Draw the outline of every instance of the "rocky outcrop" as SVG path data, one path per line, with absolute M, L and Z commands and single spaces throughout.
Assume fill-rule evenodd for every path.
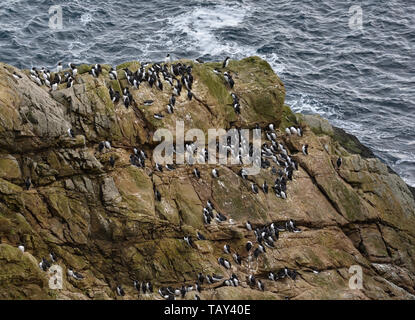
M 190 101 L 183 95 L 178 98 L 176 111 L 162 120 L 154 119 L 153 114 L 165 110 L 171 92 L 166 82 L 164 92 L 144 84 L 137 90 L 130 90 L 137 104 L 127 109 L 121 104 L 113 104 L 108 93 L 108 85 L 119 91 L 127 84 L 122 68 L 128 67 L 134 72 L 140 65 L 135 61 L 117 67 L 119 80 L 109 80 L 107 65 L 98 79 L 87 73 L 89 66 L 81 66 L 73 88 L 63 85 L 54 93 L 30 80 L 29 73 L 0 63 L 0 299 L 117 299 L 115 288 L 120 283 L 126 292 L 124 299 L 162 299 L 156 292 L 160 286 L 178 287 L 195 283 L 199 272 L 206 274 L 238 275 L 241 281 L 240 287 L 217 287 L 221 284 L 202 285 L 201 299 L 415 299 L 415 201 L 407 185 L 370 153 L 358 151 L 357 142 L 340 133 L 327 122 L 315 117 L 296 115 L 284 103 L 285 87 L 266 62 L 254 56 L 240 61 L 231 61 L 229 68 L 235 80 L 234 91 L 241 99 L 241 116 L 234 113 L 229 87 L 212 69 L 221 67 L 219 63 L 193 64 L 194 98 Z M 150 156 L 154 147 L 153 134 L 159 128 L 175 129 L 176 120 L 183 120 L 186 128 L 220 128 L 265 126 L 273 122 L 278 130 L 278 139 L 284 143 L 300 167 L 288 185 L 286 201 L 271 193 L 251 193 L 251 183 L 273 182 L 276 178 L 268 168 L 244 181 L 238 174 L 239 166 L 217 166 L 221 177 L 213 179 L 210 173 L 212 166 L 200 165 L 201 179 L 195 179 L 190 166 L 180 165 L 173 171 L 156 172 Z M 248 219 L 254 226 L 284 222 L 292 218 L 301 229 L 301 233 L 282 232 L 275 248 L 249 262 L 244 247 L 247 240 L 254 241 L 254 235 L 244 227 Z M 52 290 L 48 285 L 50 274 L 41 270 L 38 265 L 42 257 L 48 258 L 53 250 L 64 273 L 62 290 Z M 232 264 L 232 270 L 224 270 L 217 262 L 217 257 L 224 256 L 223 247 L 226 243 L 239 252 L 244 260 L 241 266 Z M 211 200 L 217 210 L 228 217 L 227 222 L 204 225 L 201 213 L 207 200 Z M 136 145 L 145 150 L 149 158 L 144 169 L 131 165 L 129 157 Z M 355 264 L 363 268 L 363 290 L 351 289 L 349 268 Z M 268 273 L 285 267 L 299 271 L 296 279 L 268 280 Z M 133 280 L 152 281 L 155 294 L 138 295 L 132 284 Z M 265 284 L 265 292 L 247 286 L 245 278 L 252 273 Z M 196 231 L 202 232 L 208 240 L 195 241 L 195 248 L 189 247 L 182 239 L 186 234 L 195 237 Z M 284 130 L 289 125 L 302 126 L 303 137 L 285 135 Z M 85 279 L 80 281 L 66 275 L 69 267 L 84 275 Z M 99 153 L 98 143 L 109 140 L 112 147 Z M 309 146 L 309 156 L 302 155 L 301 148 L 306 142 Z M 26 177 L 31 177 L 32 187 L 27 191 L 24 183 Z M 335 164 L 339 155 L 344 161 L 339 170 Z M 161 201 L 155 200 L 154 187 L 161 193 Z M 66 132 L 73 127 L 76 137 L 70 138 Z M 151 106 L 144 106 L 144 100 L 155 100 Z M 113 168 L 109 163 L 110 155 L 116 160 Z M 22 79 L 13 78 L 13 72 L 20 74 Z M 18 247 L 24 245 L 24 254 Z M 194 291 L 185 297 L 192 298 Z

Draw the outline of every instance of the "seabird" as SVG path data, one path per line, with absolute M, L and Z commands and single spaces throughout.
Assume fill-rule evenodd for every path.
M 265 290 L 265 286 L 264 285 L 261 281 L 262 280 L 258 280 L 257 284 L 259 289 L 259 290 L 264 291 Z
M 174 107 L 172 105 L 168 104 L 167 107 L 167 113 L 169 114 L 173 114 L 174 112 Z
M 139 293 L 140 291 L 140 283 L 138 281 L 134 280 L 133 284 L 135 288 Z
M 167 170 L 171 171 L 175 169 L 175 167 L 171 164 L 166 164 L 165 166 Z
M 217 169 L 215 167 L 212 171 L 212 175 L 214 178 L 218 178 L 219 177 L 219 173 Z
M 13 77 L 18 80 L 22 78 L 22 77 L 15 72 L 13 72 Z
M 74 138 L 74 132 L 72 128 L 70 128 L 66 131 L 68 132 L 68 135 L 70 138 Z
M 230 246 L 227 244 L 225 244 L 224 247 L 224 252 L 228 254 L 231 254 Z
M 25 250 L 25 247 L 22 245 L 19 245 L 18 248 L 23 254 Z
M 109 74 L 111 80 L 116 80 L 117 78 L 117 72 L 118 71 L 114 70 L 114 68 L 111 68 Z
M 31 185 L 31 181 L 30 177 L 27 177 L 25 180 L 25 184 L 26 190 L 29 190 Z
M 221 257 L 219 258 L 218 259 L 219 264 L 226 268 L 226 269 L 230 269 L 231 268 L 231 264 L 228 260 Z
M 164 61 L 166 65 L 167 64 L 171 62 L 171 59 L 170 54 L 167 54 Z
M 61 62 L 59 62 L 57 66 L 57 70 L 56 68 L 57 72 L 58 73 L 63 71 L 63 67 Z
M 54 252 L 50 252 L 49 256 L 50 256 L 52 262 L 57 262 L 58 259 L 55 253 Z
M 248 241 L 245 246 L 247 252 L 248 252 L 252 249 L 253 245 L 251 241 Z
M 101 153 L 104 149 L 105 147 L 105 145 L 104 141 L 101 141 L 98 145 L 98 149 Z
M 302 146 L 302 151 L 304 155 L 308 155 L 308 144 L 306 144 Z
M 242 260 L 239 254 L 237 253 L 235 253 L 231 256 L 233 256 L 234 260 L 237 264 L 241 265 Z
M 199 179 L 200 177 L 200 170 L 199 172 L 198 168 L 194 168 L 193 172 L 196 178 Z
M 172 95 L 169 101 L 169 104 L 173 106 L 175 106 L 176 100 L 175 96 L 173 95 Z
M 67 84 L 67 88 L 69 88 L 73 87 L 73 85 L 74 81 L 72 77 L 71 76 L 68 80 Z
M 114 167 L 115 163 L 115 159 L 112 155 L 111 157 L 110 155 L 109 162 L 112 167 Z
M 248 175 L 246 170 L 245 169 L 241 169 L 240 172 L 240 174 L 243 179 L 247 179 Z
M 256 194 L 258 194 L 258 188 L 256 184 L 254 183 L 252 183 L 251 188 L 252 192 Z
M 290 130 L 291 134 L 292 134 L 295 135 L 293 134 L 297 135 L 297 131 L 296 128 L 292 127 L 290 127 Z
M 118 285 L 116 289 L 118 295 L 121 296 L 125 296 L 125 293 L 121 285 Z
M 191 237 L 192 236 L 186 236 L 185 235 L 184 240 L 190 247 L 193 247 L 193 241 Z
M 205 278 L 202 273 L 199 273 L 198 276 L 198 280 L 202 285 L 203 283 Z
M 226 58 L 223 62 L 223 63 L 222 67 L 225 68 L 227 68 L 229 64 L 230 57 L 226 57 Z
M 255 275 L 249 275 L 248 278 L 248 282 L 249 280 L 248 284 L 251 286 L 255 286 L 256 284 L 256 280 L 254 276 Z
M 78 71 L 76 65 L 72 63 L 70 63 L 68 64 L 72 71 L 72 76 L 74 77 L 76 76 Z
M 150 106 L 155 102 L 152 100 L 145 100 L 144 102 L 144 106 Z
M 262 189 L 265 194 L 269 193 L 268 192 L 268 186 L 265 180 L 262 186 Z
M 342 164 L 342 158 L 340 157 L 338 158 L 336 163 L 338 168 L 340 168 L 340 167 Z
M 245 225 L 247 229 L 247 230 L 252 231 L 252 226 L 250 222 L 248 220 Z
M 206 240 L 205 236 L 199 232 L 197 232 L 197 239 L 200 240 Z
M 210 208 L 209 209 L 209 210 L 213 210 L 214 208 L 212 201 L 208 200 L 206 203 L 206 207 Z
M 44 258 L 43 257 L 40 263 L 39 262 L 39 266 L 43 271 L 47 271 L 50 267 L 51 266 L 49 262 Z
M 158 119 L 159 120 L 163 119 L 165 117 L 161 114 L 159 113 L 155 113 L 157 114 L 154 114 L 154 118 Z

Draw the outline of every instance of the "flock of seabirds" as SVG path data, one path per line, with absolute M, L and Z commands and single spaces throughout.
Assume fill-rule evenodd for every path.
M 184 88 L 187 92 L 186 96 L 190 101 L 193 97 L 192 88 L 194 79 L 192 73 L 192 66 L 180 63 L 172 64 L 169 53 L 163 63 L 143 63 L 137 71 L 133 72 L 127 68 L 122 69 L 130 87 L 122 88 L 122 93 L 115 91 L 111 86 L 107 87 L 112 101 L 115 105 L 121 101 L 127 109 L 133 105 L 137 105 L 129 89 L 136 90 L 145 83 L 162 91 L 168 84 L 173 91 L 166 108 L 168 114 L 173 113 L 176 105 L 176 98 L 180 96 Z M 278 198 L 287 199 L 287 182 L 293 180 L 293 172 L 298 170 L 298 163 L 292 159 L 283 144 L 277 140 L 277 133 L 272 123 L 265 127 L 265 135 L 267 142 L 263 143 L 260 157 L 255 158 L 257 165 L 264 169 L 269 169 L 276 178 L 270 189 L 266 181 L 259 187 L 256 183 L 251 183 L 251 190 L 255 195 L 261 191 L 266 194 L 272 190 Z M 301 232 L 292 219 L 278 224 L 274 222 L 268 225 L 254 226 L 248 220 L 245 224 L 245 228 L 254 235 L 255 241 L 247 241 L 246 246 L 238 251 L 225 244 L 222 250 L 226 256 L 217 258 L 218 264 L 227 271 L 232 269 L 232 262 L 241 268 L 244 262 L 248 262 L 248 274 L 251 270 L 251 261 L 258 259 L 261 255 L 274 248 L 280 232 Z M 224 286 L 239 287 L 243 281 L 233 272 L 229 278 L 218 274 L 206 275 L 199 273 L 194 284 L 184 284 L 180 287 L 161 287 L 158 291 L 162 298 L 172 301 L 178 297 L 185 298 L 188 292 L 195 291 L 194 299 L 198 300 L 204 284 L 212 285 L 214 289 Z M 52 91 L 57 90 L 59 85 L 65 83 L 67 88 L 73 87 L 78 72 L 76 64 L 69 63 L 69 71 L 64 71 L 60 62 L 54 74 L 44 68 L 38 69 L 34 67 L 30 71 L 30 78 L 40 86 L 46 85 Z M 226 145 L 220 146 L 217 141 L 217 152 L 222 146 L 229 155 L 235 156 L 235 149 L 242 165 L 242 154 L 253 155 L 253 144 L 247 142 L 237 129 L 235 135 L 239 135 L 239 146 L 232 145 L 232 136 L 227 137 Z M 203 210 L 202 217 L 205 224 L 228 222 L 233 225 L 234 221 L 216 210 L 212 202 L 208 200 Z M 297 271 L 285 267 L 275 272 L 268 273 L 268 280 L 276 281 L 286 278 L 295 280 L 297 276 Z M 133 148 L 130 158 L 131 165 L 145 169 L 147 156 L 144 150 Z M 185 152 L 188 157 L 198 156 L 207 161 L 209 153 L 205 147 L 199 153 L 194 143 L 187 143 Z M 134 280 L 132 284 L 135 290 L 142 294 L 153 293 L 153 286 L 151 282 Z M 264 291 L 266 285 L 251 272 L 244 280 L 249 287 Z M 38 265 L 45 273 L 59 258 L 51 251 L 49 255 L 50 261 L 43 257 Z M 216 68 L 213 72 L 224 79 L 225 84 L 232 90 L 234 86 L 234 81 L 229 71 L 222 71 Z M 236 114 L 240 114 L 241 108 L 240 101 L 237 95 L 232 92 L 233 108 Z M 80 282 L 85 278 L 82 274 L 69 268 L 66 275 Z M 302 136 L 302 128 L 293 126 L 285 129 L 285 134 Z M 98 78 L 102 73 L 102 67 L 98 64 L 92 66 L 89 72 L 92 76 Z M 155 162 L 155 170 L 162 173 L 164 169 L 169 171 L 176 170 L 173 165 L 168 164 L 164 166 Z M 99 153 L 111 148 L 111 142 L 103 141 L 98 144 Z M 196 248 L 193 238 L 189 234 L 182 239 L 191 248 Z M 118 80 L 118 72 L 112 67 L 109 72 L 109 80 Z M 125 296 L 125 291 L 120 283 L 115 289 L 118 296 Z M 248 180 L 248 172 L 243 168 L 238 172 L 242 179 Z M 201 172 L 195 167 L 192 172 L 196 179 L 201 179 Z M 156 201 L 161 201 L 162 196 L 155 186 L 154 193 Z M 211 172 L 212 178 L 219 178 L 219 169 L 214 168 Z M 222 70 L 227 69 L 230 60 L 229 56 L 223 61 Z M 197 240 L 203 241 L 208 239 L 198 231 L 196 235 Z M 28 176 L 25 181 L 27 191 L 33 184 Z M 302 153 L 308 156 L 308 144 L 303 144 Z M 115 158 L 111 156 L 109 160 L 110 166 L 115 167 Z M 153 115 L 157 119 L 165 118 L 163 113 L 157 113 Z M 68 134 L 72 139 L 75 135 L 73 129 L 69 127 Z M 142 103 L 146 106 L 153 104 L 154 100 L 147 100 Z M 336 164 L 339 169 L 343 160 L 339 157 Z M 14 73 L 15 79 L 22 79 L 21 75 Z M 25 247 L 20 244 L 19 249 L 24 253 Z M 204 63 L 201 59 L 196 59 L 195 63 Z

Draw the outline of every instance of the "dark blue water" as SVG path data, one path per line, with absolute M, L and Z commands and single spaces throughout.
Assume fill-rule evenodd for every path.
M 54 67 L 58 61 L 111 63 L 116 64 L 134 59 L 145 60 L 162 60 L 169 51 L 175 58 L 198 58 L 221 60 L 228 55 L 234 58 L 257 55 L 267 59 L 284 82 L 287 90 L 287 102 L 296 111 L 321 114 L 333 124 L 354 134 L 405 179 L 408 184 L 415 185 L 415 1 L 411 0 L 322 1 L 294 0 L 255 1 L 241 0 L 192 1 L 184 0 L 169 1 L 157 0 L 150 2 L 129 0 L 119 1 L 112 0 L 98 1 L 86 0 L 58 1 L 1 0 L 0 9 L 0 60 L 21 68 L 36 66 Z M 63 29 L 59 31 L 48 29 L 49 7 L 60 3 L 63 10 Z M 349 27 L 349 7 L 360 4 L 363 14 L 361 30 Z

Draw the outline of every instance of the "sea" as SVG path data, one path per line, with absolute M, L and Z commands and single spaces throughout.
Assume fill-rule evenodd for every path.
M 148 1 L 126 0 L 121 1 L 109 0 L 0 0 L 0 61 L 22 68 L 40 67 L 55 68 L 57 61 L 79 63 L 106 63 L 114 65 L 133 60 L 146 61 L 162 61 L 168 52 L 175 58 L 201 58 L 206 61 L 221 61 L 227 56 L 236 59 L 257 55 L 267 60 L 284 83 L 287 91 L 286 102 L 296 112 L 321 115 L 337 126 L 356 136 L 410 185 L 415 187 L 415 0 L 372 0 L 350 1 L 318 0 L 177 0 L 173 1 L 159 0 Z

